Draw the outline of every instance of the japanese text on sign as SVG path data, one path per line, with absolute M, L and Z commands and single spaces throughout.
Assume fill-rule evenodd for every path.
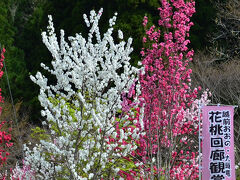
M 234 148 L 234 142 L 233 119 L 233 112 L 234 110 L 232 106 L 206 106 L 202 108 L 203 118 L 203 129 L 202 133 L 203 139 L 202 137 L 203 142 L 202 151 L 202 174 L 204 180 L 230 180 L 235 179 L 235 171 Z
M 230 112 L 231 111 L 228 110 L 224 111 L 210 111 L 209 114 L 210 128 L 209 126 L 210 140 L 211 143 L 210 148 L 210 154 L 209 169 L 211 173 L 211 179 L 225 179 L 225 176 L 231 177 L 231 162 L 229 156 L 229 150 L 225 151 L 224 147 L 228 147 L 231 145 L 230 138 L 231 140 L 230 127 Z

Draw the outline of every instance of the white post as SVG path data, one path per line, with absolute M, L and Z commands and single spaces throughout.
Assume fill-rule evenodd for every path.
M 202 171 L 201 162 L 201 158 L 203 157 L 200 156 L 201 152 L 201 140 L 200 129 L 201 127 L 200 122 L 201 124 L 200 116 L 201 110 L 201 106 L 200 99 L 198 103 L 198 108 L 199 112 L 198 112 L 199 126 L 199 180 L 201 180 L 201 169 Z

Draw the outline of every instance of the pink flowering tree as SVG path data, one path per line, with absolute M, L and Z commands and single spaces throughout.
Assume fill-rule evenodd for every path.
M 10 135 L 11 129 L 11 128 L 8 129 L 4 128 L 4 130 L 2 130 L 4 125 L 6 124 L 6 121 L 2 121 L 1 123 L 0 121 L 0 167 L 2 171 L 4 165 L 6 164 L 7 160 L 7 159 L 10 154 L 8 151 L 8 149 L 14 144 L 10 142 L 11 138 L 11 133 Z M 4 55 L 5 51 L 4 47 L 1 51 L 0 62 L 0 79 L 3 75 L 3 71 L 2 70 L 3 66 L 3 62 L 5 58 Z M 3 97 L 1 95 L 1 88 L 0 90 L 0 102 L 3 103 Z M 2 111 L 2 107 L 0 107 L 0 115 Z M 4 175 L 1 173 L 3 173 L 1 170 L 0 176 Z
M 163 177 L 167 179 L 196 179 L 198 176 L 198 129 L 198 103 L 204 104 L 208 103 L 208 93 L 205 91 L 200 100 L 197 99 L 198 93 L 198 88 L 192 89 L 190 75 L 192 71 L 189 67 L 189 63 L 192 59 L 194 53 L 193 50 L 189 50 L 187 46 L 190 42 L 188 38 L 190 27 L 194 24 L 189 20 L 195 11 L 195 2 L 192 0 L 186 2 L 183 0 L 162 0 L 160 10 L 160 18 L 158 22 L 159 27 L 152 26 L 149 28 L 147 24 L 148 20 L 145 16 L 143 23 L 146 30 L 146 36 L 142 38 L 145 45 L 141 52 L 143 58 L 142 63 L 144 67 L 145 71 L 140 74 L 141 91 L 142 91 L 141 97 L 144 105 L 144 130 L 146 134 L 140 141 L 140 147 L 137 154 L 142 157 L 144 173 L 145 178 L 153 179 L 155 178 L 159 179 Z

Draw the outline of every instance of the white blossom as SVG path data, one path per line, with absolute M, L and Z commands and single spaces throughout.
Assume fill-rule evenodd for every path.
M 34 76 L 30 76 L 33 82 L 40 86 L 40 92 L 38 98 L 43 109 L 40 114 L 46 119 L 42 124 L 49 129 L 49 138 L 40 141 L 40 144 L 31 149 L 25 146 L 25 161 L 37 175 L 39 179 L 56 179 L 59 177 L 67 179 L 100 179 L 106 170 L 110 157 L 114 163 L 118 158 L 131 152 L 131 145 L 123 146 L 123 150 L 115 153 L 112 149 L 118 146 L 118 143 L 108 145 L 105 136 L 117 137 L 117 131 L 115 128 L 115 122 L 116 112 L 122 108 L 122 101 L 121 96 L 123 92 L 127 92 L 138 76 L 138 69 L 129 64 L 130 54 L 133 50 L 131 46 L 133 40 L 130 37 L 126 43 L 123 39 L 123 34 L 121 30 L 118 31 L 120 42 L 115 44 L 112 34 L 114 30 L 113 27 L 116 21 L 117 12 L 109 21 L 109 29 L 101 36 L 98 25 L 103 10 L 101 9 L 97 14 L 94 10 L 90 12 L 90 17 L 83 15 L 86 24 L 89 29 L 88 38 L 84 38 L 81 33 L 77 33 L 76 36 L 72 36 L 65 40 L 65 35 L 63 30 L 60 31 L 60 40 L 57 39 L 51 16 L 49 16 L 49 22 L 48 31 L 42 33 L 43 42 L 46 46 L 52 55 L 52 69 L 41 62 L 41 67 L 52 75 L 56 77 L 56 84 L 49 84 L 47 77 L 40 72 Z M 128 132 L 124 132 L 121 128 L 120 133 L 121 141 L 132 135 L 130 128 Z M 129 126 L 128 116 L 123 116 L 120 120 L 124 127 Z M 109 167 L 117 174 L 121 167 L 115 166 Z M 133 137 L 137 139 L 140 130 L 135 130 Z M 140 94 L 140 87 L 138 84 L 136 93 Z M 131 111 L 129 114 L 134 115 Z

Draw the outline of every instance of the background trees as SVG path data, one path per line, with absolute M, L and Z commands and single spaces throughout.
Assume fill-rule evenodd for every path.
M 19 99 L 23 100 L 23 109 L 31 108 L 31 121 L 39 122 L 40 115 L 38 110 L 40 107 L 37 101 L 37 86 L 33 85 L 29 78 L 29 74 L 35 74 L 40 67 L 40 62 L 50 65 L 51 58 L 50 54 L 41 42 L 41 33 L 45 28 L 47 24 L 47 15 L 51 14 L 54 15 L 56 30 L 65 29 L 66 35 L 74 34 L 81 31 L 85 36 L 87 32 L 81 15 L 93 9 L 97 9 L 104 8 L 104 14 L 101 20 L 100 27 L 103 31 L 107 29 L 106 21 L 110 18 L 113 13 L 117 11 L 119 14 L 118 21 L 114 27 L 121 29 L 125 32 L 126 38 L 131 36 L 134 40 L 133 42 L 134 50 L 131 56 L 131 63 L 136 66 L 140 58 L 139 52 L 142 46 L 142 37 L 144 33 L 141 23 L 144 15 L 148 15 L 149 19 L 149 23 L 157 23 L 158 12 L 157 9 L 160 4 L 158 0 L 151 0 L 147 1 L 143 0 L 116 0 L 111 1 L 105 0 L 80 0 L 76 1 L 56 0 L 49 1 L 43 0 L 22 0 L 12 1 L 3 0 L 1 7 L 3 9 L 0 13 L 6 19 L 0 22 L 5 24 L 0 26 L 0 31 L 8 32 L 6 37 L 1 36 L 1 43 L 7 46 L 11 45 L 6 55 L 6 60 L 9 71 L 10 81 L 12 85 L 12 90 L 15 100 Z M 210 2 L 200 1 L 196 1 L 197 13 L 193 18 L 196 25 L 193 29 L 191 33 L 192 46 L 196 49 L 202 49 L 207 43 L 207 33 L 212 31 L 213 27 L 211 21 L 214 16 L 214 8 Z M 8 93 L 5 89 L 2 91 Z
M 229 60 L 238 59 L 240 58 L 240 14 L 239 10 L 240 6 L 240 2 L 236 0 L 228 0 L 226 1 L 216 1 L 215 6 L 217 10 L 217 15 L 215 20 L 216 24 L 216 31 L 213 32 L 213 36 L 211 39 L 212 46 L 211 47 L 211 52 L 214 54 L 215 58 L 214 60 L 218 63 L 225 62 Z
M 212 93 L 212 103 L 218 103 L 236 105 L 240 106 L 239 95 L 240 94 L 239 89 L 240 85 L 239 78 L 239 53 L 240 39 L 239 22 L 240 18 L 239 9 L 240 6 L 239 1 L 231 0 L 227 0 L 223 1 L 216 1 L 214 4 L 217 12 L 215 20 L 216 26 L 215 30 L 209 34 L 209 40 L 210 44 L 206 50 L 197 52 L 192 65 L 193 69 L 193 84 L 199 81 L 203 88 L 208 88 Z M 240 135 L 240 113 L 239 108 L 235 108 L 235 119 L 234 123 L 235 129 L 236 154 L 236 161 L 239 162 L 240 160 Z
M 0 33 L 1 45 L 7 48 L 7 51 L 5 55 L 6 57 L 5 63 L 7 67 L 9 77 L 14 95 L 14 97 L 21 99 L 26 96 L 24 89 L 26 84 L 27 74 L 26 63 L 24 60 L 24 53 L 22 49 L 18 47 L 15 46 L 16 29 L 13 21 L 15 16 L 13 12 L 12 11 L 13 8 L 12 1 L 6 1 L 4 0 L 0 2 L 1 7 L 0 14 Z M 7 83 L 5 75 L 1 81 L 1 86 L 6 99 L 9 97 L 9 93 L 7 87 Z

